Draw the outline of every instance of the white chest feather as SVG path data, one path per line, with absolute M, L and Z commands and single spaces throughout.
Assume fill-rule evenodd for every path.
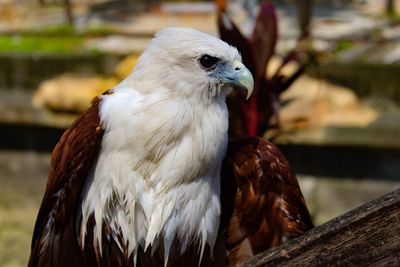
M 224 99 L 207 104 L 193 102 L 189 99 L 180 99 L 162 92 L 155 92 L 145 97 L 133 89 L 119 89 L 114 94 L 103 97 L 100 113 L 101 120 L 105 131 L 99 156 L 84 189 L 82 209 L 81 240 L 86 234 L 86 226 L 89 216 L 93 213 L 96 224 L 94 236 L 101 248 L 101 222 L 108 222 L 117 232 L 121 231 L 130 253 L 136 254 L 139 247 L 147 248 L 150 244 L 155 249 L 162 241 L 165 251 L 165 262 L 167 262 L 171 242 L 178 237 L 183 252 L 192 241 L 199 241 L 201 254 L 208 243 L 212 251 L 218 230 L 220 213 L 220 166 L 226 150 L 227 140 L 228 115 Z

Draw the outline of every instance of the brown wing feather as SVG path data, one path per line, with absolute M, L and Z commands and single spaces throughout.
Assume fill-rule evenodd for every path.
M 29 262 L 29 266 L 78 266 L 83 265 L 83 260 L 78 243 L 76 224 L 76 214 L 80 201 L 81 191 L 86 178 L 95 159 L 100 149 L 103 132 L 100 123 L 99 112 L 98 112 L 100 100 L 99 98 L 94 101 L 92 106 L 75 121 L 69 129 L 65 132 L 53 151 L 51 161 L 51 169 L 48 180 L 46 190 L 39 212 L 35 226 L 32 242 L 31 254 Z
M 221 228 L 225 237 L 228 260 L 230 265 L 236 264 L 255 254 L 282 243 L 286 239 L 298 236 L 314 226 L 313 224 L 295 175 L 284 156 L 273 144 L 262 138 L 253 137 L 229 142 L 227 157 L 224 161 L 221 175 L 222 183 L 222 192 L 221 196 L 222 208 Z

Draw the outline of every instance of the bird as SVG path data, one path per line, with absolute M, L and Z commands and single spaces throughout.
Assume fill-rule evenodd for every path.
M 158 32 L 141 55 L 131 74 L 119 84 L 93 100 L 92 105 L 76 119 L 64 133 L 52 152 L 50 170 L 45 191 L 35 224 L 28 266 L 169 266 L 234 266 L 243 262 L 251 256 L 299 235 L 312 228 L 313 224 L 294 172 L 281 152 L 271 142 L 259 137 L 249 137 L 228 141 L 228 113 L 225 98 L 233 90 L 247 91 L 247 99 L 251 95 L 253 84 L 252 74 L 243 64 L 238 50 L 214 36 L 189 28 L 167 28 Z

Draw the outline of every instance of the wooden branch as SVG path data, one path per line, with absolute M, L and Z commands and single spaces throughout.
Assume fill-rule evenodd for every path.
M 297 0 L 298 10 L 298 19 L 301 35 L 301 37 L 309 37 L 310 31 L 310 25 L 312 17 L 313 1 L 314 0 Z
M 68 20 L 68 24 L 69 24 L 73 26 L 74 24 L 74 18 L 73 14 L 72 5 L 70 0 L 64 0 L 65 9 L 67 20 Z
M 299 238 L 288 241 L 280 246 L 259 254 L 251 258 L 242 265 L 242 267 L 259 266 L 351 266 L 400 266 L 400 189 L 398 189 L 382 197 L 361 206 L 318 227 L 311 230 Z

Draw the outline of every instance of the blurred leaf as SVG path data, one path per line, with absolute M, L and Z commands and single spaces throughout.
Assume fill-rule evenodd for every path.
M 255 70 L 255 66 L 254 62 L 252 49 L 249 40 L 244 37 L 240 31 L 229 17 L 224 13 L 219 13 L 218 18 L 218 26 L 219 32 L 221 39 L 232 45 L 236 47 L 242 56 L 242 61 L 253 74 Z
M 260 12 L 258 14 L 253 31 L 253 33 L 250 41 L 256 63 L 256 68 L 255 77 L 263 77 L 265 74 L 266 68 L 270 59 L 275 52 L 275 48 L 278 38 L 278 25 L 275 7 L 270 3 L 263 3 L 260 8 Z
M 287 77 L 281 74 L 282 69 L 290 62 L 294 61 L 300 64 L 300 58 L 299 54 L 305 52 L 296 49 L 286 55 L 275 73 L 269 78 L 266 74 L 266 70 L 269 62 L 274 54 L 278 38 L 278 26 L 277 13 L 273 4 L 266 2 L 261 4 L 252 33 L 251 38 L 244 37 L 238 28 L 225 12 L 219 10 L 218 17 L 218 26 L 221 39 L 234 46 L 238 49 L 242 56 L 243 62 L 252 73 L 255 81 L 253 94 L 248 101 L 244 101 L 244 97 L 240 93 L 236 92 L 228 97 L 228 104 L 230 115 L 230 126 L 229 133 L 231 137 L 259 135 L 263 135 L 267 129 L 279 127 L 279 112 L 281 105 L 280 98 L 280 94 L 288 88 L 303 72 L 304 68 L 301 64 L 299 68 L 292 74 Z
M 291 86 L 293 82 L 297 80 L 304 72 L 304 68 L 302 67 L 300 67 L 297 71 L 288 78 L 287 78 L 282 82 L 282 86 L 279 88 L 278 93 L 279 94 L 283 93 L 286 90 Z

